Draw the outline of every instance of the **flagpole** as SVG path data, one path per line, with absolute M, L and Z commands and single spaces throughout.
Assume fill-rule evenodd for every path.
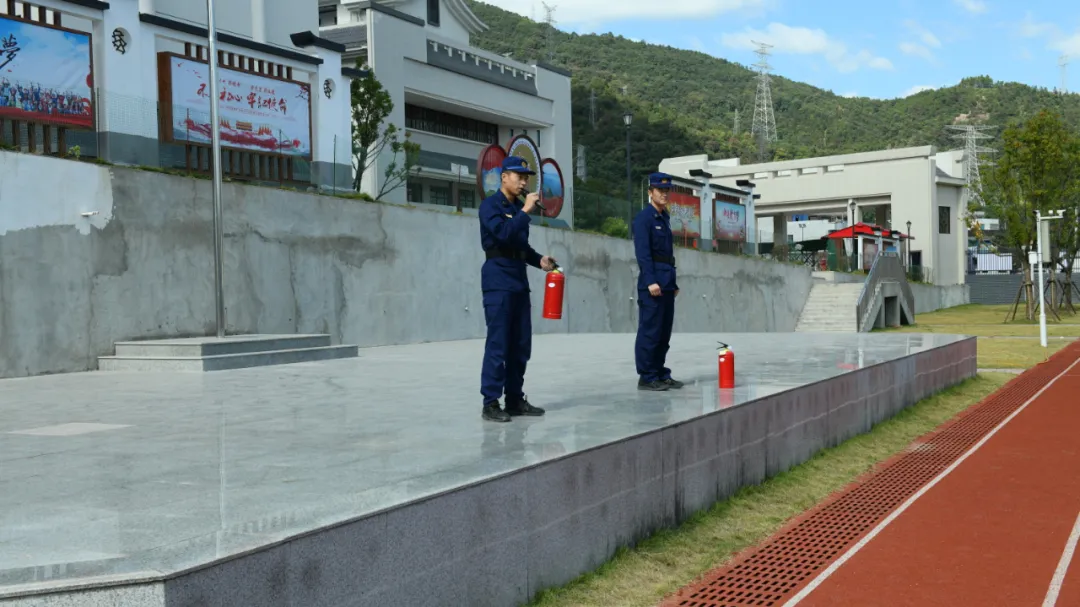
M 206 0 L 208 15 L 208 50 L 210 109 L 210 122 L 212 157 L 212 185 L 214 244 L 216 329 L 218 338 L 225 337 L 225 311 L 223 287 L 223 228 L 221 194 L 221 171 L 220 122 L 218 116 L 218 91 L 216 33 L 214 10 L 214 0 Z

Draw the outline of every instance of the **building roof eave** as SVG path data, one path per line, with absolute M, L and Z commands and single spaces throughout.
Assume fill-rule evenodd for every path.
M 935 176 L 935 183 L 950 185 L 958 187 L 963 187 L 967 185 L 966 181 L 962 178 L 958 178 L 946 176 Z
M 464 0 L 446 0 L 447 5 L 451 12 L 465 27 L 469 34 L 478 34 L 488 30 L 490 28 L 474 14 L 465 3 Z

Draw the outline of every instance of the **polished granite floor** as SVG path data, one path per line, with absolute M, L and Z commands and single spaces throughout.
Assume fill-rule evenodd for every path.
M 525 466 L 620 439 L 864 367 L 953 342 L 957 336 L 910 334 L 751 334 L 722 336 L 737 352 L 737 389 L 720 391 L 716 385 L 716 335 L 675 335 L 668 363 L 688 385 L 683 391 L 638 393 L 633 360 L 633 334 L 536 336 L 525 388 L 532 402 L 549 410 L 546 418 L 497 424 L 481 421 L 478 382 L 483 343 L 475 341 L 364 349 L 357 359 L 212 373 L 170 374 L 96 372 L 0 381 L 0 595 L 17 585 L 119 575 L 145 576 L 185 569 L 200 563 Z

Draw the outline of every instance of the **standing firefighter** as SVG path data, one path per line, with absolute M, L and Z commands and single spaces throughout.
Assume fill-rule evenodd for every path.
M 542 256 L 529 245 L 530 212 L 537 207 L 539 193 L 528 193 L 523 204 L 518 201 L 527 189 L 529 176 L 536 174 L 521 157 L 511 156 L 503 160 L 500 190 L 483 201 L 479 208 L 481 245 L 487 255 L 481 273 L 484 311 L 487 328 L 487 336 L 481 374 L 482 418 L 489 421 L 510 422 L 512 416 L 542 416 L 545 412 L 527 401 L 523 392 L 524 377 L 531 350 L 532 337 L 530 291 L 526 271 L 526 264 L 549 271 L 556 267 L 556 261 L 548 256 Z M 506 395 L 505 411 L 500 408 L 499 398 Z
M 669 349 L 673 323 L 675 298 L 678 294 L 670 217 L 667 211 L 668 193 L 672 186 L 671 176 L 664 173 L 652 173 L 649 178 L 650 205 L 644 208 L 633 220 L 632 231 L 637 262 L 639 266 L 638 289 L 639 323 L 635 347 L 635 356 L 640 390 L 661 391 L 681 388 L 684 384 L 671 378 L 671 370 L 665 367 L 666 355 Z

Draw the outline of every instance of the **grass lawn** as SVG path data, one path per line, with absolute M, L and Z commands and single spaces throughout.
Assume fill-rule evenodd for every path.
M 994 392 L 1013 377 L 1007 374 L 984 374 L 919 403 L 861 436 L 857 437 L 759 485 L 743 489 L 733 497 L 696 516 L 677 529 L 660 532 L 631 550 L 624 550 L 597 572 L 586 575 L 565 587 L 545 592 L 532 603 L 533 607 L 653 607 L 669 594 L 730 559 L 735 554 L 770 537 L 789 519 L 809 509 L 882 461 L 901 451 L 913 441 Z
M 1048 348 L 1040 347 L 1038 321 L 1028 321 L 1023 318 L 1023 307 L 1018 312 L 1019 320 L 1008 323 L 1003 322 L 1011 309 L 1010 305 L 985 306 L 979 305 L 965 305 L 916 316 L 916 324 L 887 331 L 926 333 L 960 334 L 978 337 L 978 364 L 981 369 L 1026 369 L 1044 361 L 1050 356 L 1067 345 L 1072 340 L 1060 338 L 1080 338 L 1080 317 L 1063 314 L 1061 322 L 1055 321 L 1052 316 L 1047 319 Z M 993 339 L 1002 337 L 1030 339 Z

